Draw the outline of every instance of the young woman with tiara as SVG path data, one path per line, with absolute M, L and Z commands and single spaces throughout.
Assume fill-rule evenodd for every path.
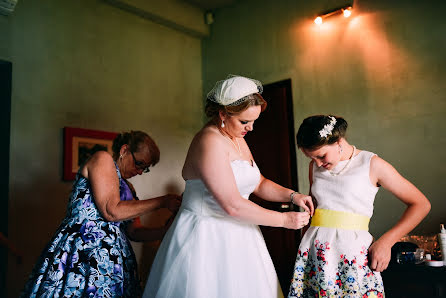
M 387 268 L 391 255 L 391 247 L 403 236 L 417 226 L 430 210 L 430 204 L 426 197 L 412 184 L 398 173 L 393 166 L 371 152 L 360 150 L 346 141 L 347 122 L 343 118 L 330 115 L 318 115 L 306 118 L 300 126 L 297 135 L 297 144 L 304 154 L 311 159 L 309 167 L 310 193 L 314 200 L 316 209 L 309 228 L 304 235 L 299 248 L 290 290 L 288 297 L 384 297 L 384 288 L 380 273 Z M 373 212 L 373 204 L 376 193 L 381 186 L 389 191 L 405 204 L 407 208 L 398 222 L 378 239 L 373 242 L 373 238 L 368 231 L 368 224 Z

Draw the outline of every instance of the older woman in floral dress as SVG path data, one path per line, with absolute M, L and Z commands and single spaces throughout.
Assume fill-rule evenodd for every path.
M 159 161 L 159 149 L 153 140 L 144 132 L 134 131 L 119 134 L 113 144 L 113 157 L 105 151 L 96 152 L 79 170 L 71 193 L 65 218 L 39 259 L 22 293 L 22 297 L 134 297 L 140 296 L 140 288 L 135 257 L 128 238 L 141 238 L 141 227 L 138 219 L 132 220 L 145 213 L 159 208 L 166 207 L 175 212 L 179 206 L 178 195 L 167 195 L 147 200 L 137 200 L 126 179 L 146 172 Z

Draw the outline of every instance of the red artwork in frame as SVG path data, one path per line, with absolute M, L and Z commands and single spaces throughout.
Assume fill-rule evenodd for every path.
M 108 132 L 96 130 L 68 127 L 64 127 L 64 162 L 63 179 L 67 181 L 74 180 L 80 165 L 94 153 L 101 150 L 107 151 L 112 155 L 112 147 L 113 139 L 119 134 L 114 132 Z

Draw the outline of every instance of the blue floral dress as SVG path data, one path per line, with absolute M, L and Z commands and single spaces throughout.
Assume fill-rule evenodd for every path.
M 41 255 L 20 297 L 137 297 L 141 294 L 135 256 L 130 243 L 125 233 L 127 222 L 110 222 L 105 220 L 100 213 L 95 204 L 89 180 L 78 173 L 69 200 L 66 216 L 55 235 Z M 120 192 L 121 200 L 132 200 L 133 196 L 129 187 L 116 168 L 120 183 Z

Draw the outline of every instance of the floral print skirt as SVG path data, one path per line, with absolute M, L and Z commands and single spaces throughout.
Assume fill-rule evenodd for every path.
M 105 220 L 96 206 L 89 180 L 84 177 L 78 172 L 70 196 L 67 208 L 66 216 L 56 233 L 42 253 L 34 268 L 20 297 L 137 297 L 141 296 L 140 282 L 138 277 L 136 259 L 130 243 L 124 231 L 130 222 L 110 222 Z M 133 200 L 133 194 L 129 191 L 127 183 L 121 177 L 119 168 L 115 165 L 120 184 L 120 200 Z
M 102 221 L 86 221 L 81 225 L 62 225 L 41 256 L 29 278 L 21 297 L 139 297 L 140 289 L 135 257 L 128 240 L 120 228 L 118 223 L 113 223 Z
M 371 297 L 384 297 L 384 289 L 382 279 L 380 273 L 372 271 L 368 266 L 367 250 L 371 243 L 373 237 L 366 231 L 357 231 L 345 230 L 321 227 L 310 227 L 303 237 L 301 244 L 299 248 L 289 293 L 288 297 L 360 297 L 364 298 Z

